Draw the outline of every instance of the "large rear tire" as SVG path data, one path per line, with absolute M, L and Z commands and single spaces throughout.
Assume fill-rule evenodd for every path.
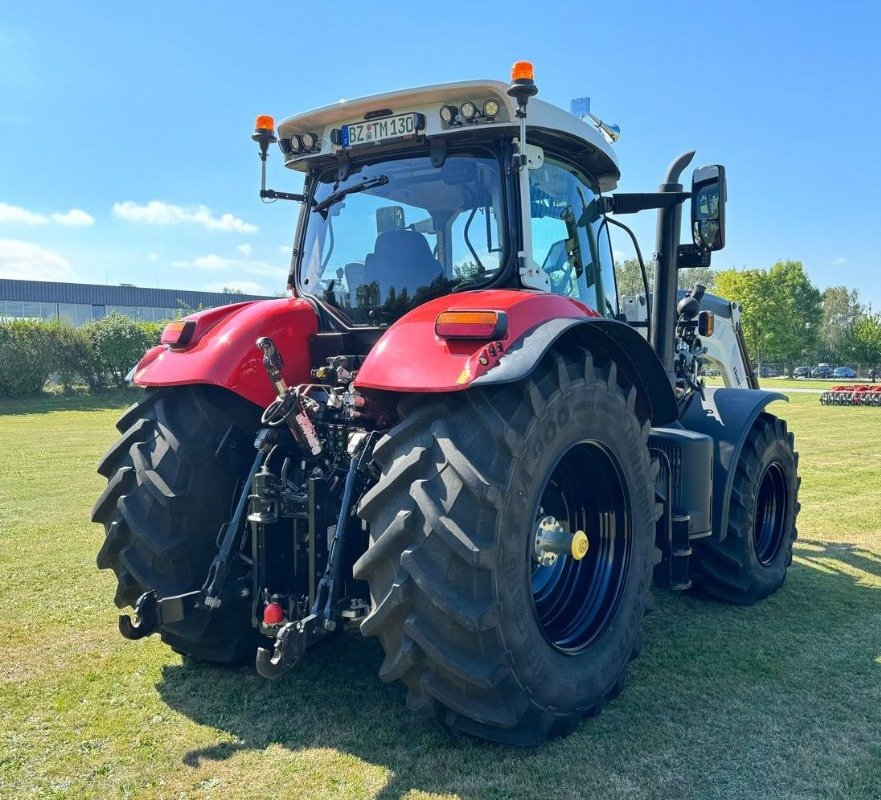
M 692 561 L 695 589 L 701 594 L 731 603 L 748 605 L 767 597 L 781 587 L 792 559 L 793 544 L 797 536 L 796 520 L 799 509 L 798 492 L 800 481 L 797 475 L 798 456 L 794 448 L 794 436 L 787 431 L 786 422 L 773 415 L 762 412 L 749 432 L 736 465 L 730 500 L 727 534 L 721 542 L 710 539 L 697 540 Z
M 122 435 L 101 460 L 97 471 L 108 479 L 108 485 L 93 507 L 92 520 L 105 526 L 105 539 L 96 559 L 99 567 L 113 570 L 118 580 L 115 603 L 120 608 L 131 606 L 144 591 L 155 590 L 161 598 L 201 588 L 217 548 L 216 539 L 221 525 L 229 519 L 233 504 L 243 486 L 254 453 L 252 444 L 259 417 L 256 407 L 222 390 L 206 386 L 185 386 L 149 392 L 123 415 L 117 426 Z M 178 652 L 196 659 L 218 663 L 242 663 L 253 657 L 259 640 L 250 623 L 250 602 L 226 604 L 210 614 L 159 627 L 160 638 Z
M 379 674 L 384 681 L 401 679 L 408 689 L 408 704 L 412 709 L 433 708 L 450 730 L 517 745 L 536 745 L 549 736 L 570 733 L 583 715 L 594 714 L 623 688 L 627 663 L 638 653 L 655 555 L 654 486 L 647 445 L 649 425 L 635 416 L 635 390 L 618 378 L 614 363 L 595 361 L 587 351 L 575 350 L 547 355 L 531 378 L 519 384 L 434 397 L 410 396 L 399 407 L 401 421 L 378 445 L 374 456 L 383 474 L 362 500 L 358 512 L 370 524 L 370 547 L 355 565 L 356 577 L 369 581 L 373 610 L 361 625 L 362 633 L 379 637 L 386 654 Z M 537 519 L 550 513 L 566 517 L 564 529 L 584 528 L 591 546 L 581 562 L 564 555 L 550 573 L 533 563 Z

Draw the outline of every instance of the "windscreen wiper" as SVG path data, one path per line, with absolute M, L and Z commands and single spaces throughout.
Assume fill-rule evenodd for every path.
M 336 191 L 327 196 L 326 198 L 315 205 L 312 210 L 320 213 L 326 211 L 327 209 L 341 200 L 349 194 L 356 193 L 379 186 L 387 184 L 390 181 L 387 175 L 381 175 L 376 177 L 363 180 L 360 182 Z

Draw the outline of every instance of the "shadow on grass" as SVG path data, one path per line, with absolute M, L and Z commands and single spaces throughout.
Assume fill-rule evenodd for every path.
M 855 544 L 804 539 L 799 539 L 796 544 L 794 556 L 817 568 L 821 567 L 835 571 L 841 568 L 833 562 L 837 562 L 850 568 L 848 572 L 855 570 L 881 578 L 881 555 Z
M 878 616 L 881 557 L 859 546 L 799 540 L 795 564 L 782 591 L 763 603 L 747 608 L 702 601 L 688 595 L 661 595 L 647 626 L 646 648 L 633 666 L 630 687 L 598 717 L 584 722 L 572 736 L 525 751 L 447 736 L 433 719 L 408 713 L 401 688 L 382 685 L 376 676 L 382 657 L 379 645 L 352 632 L 310 652 L 301 665 L 277 682 L 264 681 L 248 668 L 231 671 L 189 664 L 166 666 L 157 688 L 166 704 L 200 724 L 228 732 L 236 741 L 188 751 L 182 762 L 192 768 L 206 761 L 224 761 L 245 750 L 263 751 L 275 744 L 291 751 L 331 748 L 388 769 L 388 781 L 376 796 L 380 800 L 397 800 L 413 790 L 457 794 L 465 799 L 523 797 L 751 797 L 830 796 L 877 797 L 881 787 L 881 768 L 873 748 L 881 731 L 877 688 L 881 680 L 881 627 Z M 319 776 L 309 789 L 352 781 L 358 766 L 349 774 Z
M 18 415 L 47 413 L 61 411 L 88 411 L 122 409 L 135 402 L 144 394 L 141 388 L 120 388 L 93 392 L 78 391 L 71 394 L 45 392 L 39 395 L 12 399 L 0 398 L 0 415 Z

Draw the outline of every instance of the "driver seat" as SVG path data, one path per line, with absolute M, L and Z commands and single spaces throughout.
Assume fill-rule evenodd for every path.
M 430 246 L 424 235 L 418 232 L 404 229 L 397 229 L 380 233 L 374 245 L 374 252 L 367 255 L 364 264 L 364 282 L 368 284 L 376 281 L 380 288 L 381 302 L 388 300 L 389 291 L 394 288 L 398 297 L 405 288 L 411 298 L 419 288 L 427 286 L 443 274 L 443 270 L 439 262 L 433 257 Z

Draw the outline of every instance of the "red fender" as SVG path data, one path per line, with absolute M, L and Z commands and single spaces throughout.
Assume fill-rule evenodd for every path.
M 401 392 L 441 392 L 462 390 L 497 365 L 508 348 L 536 326 L 553 319 L 580 319 L 601 317 L 596 311 L 574 299 L 546 293 L 501 289 L 472 291 L 448 295 L 428 302 L 409 312 L 388 329 L 369 353 L 358 372 L 354 386 L 359 389 L 374 389 Z M 507 316 L 507 331 L 500 339 L 492 342 L 475 340 L 446 340 L 435 335 L 435 322 L 438 315 L 447 310 L 502 310 Z
M 189 344 L 181 349 L 162 345 L 150 349 L 136 366 L 133 382 L 142 387 L 158 387 L 200 383 L 222 386 L 263 407 L 274 399 L 276 392 L 262 365 L 262 352 L 255 345 L 257 337 L 268 336 L 274 340 L 285 360 L 283 378 L 291 385 L 308 382 L 310 378 L 309 340 L 317 331 L 317 319 L 313 306 L 298 297 L 249 302 L 202 311 L 185 317 L 196 322 L 196 328 Z

